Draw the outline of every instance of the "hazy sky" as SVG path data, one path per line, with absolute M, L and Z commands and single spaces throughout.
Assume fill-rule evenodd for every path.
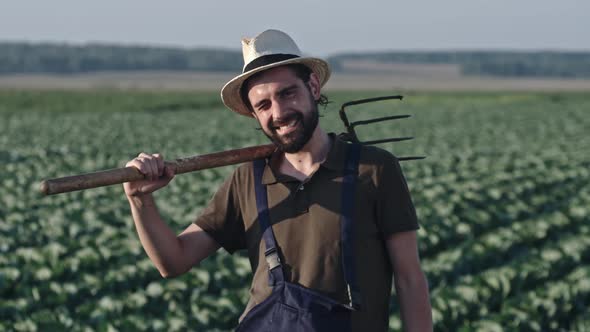
M 288 32 L 296 40 L 303 52 L 314 55 L 325 55 L 342 51 L 440 49 L 547 49 L 590 50 L 590 0 L 516 0 L 380 1 L 312 1 L 308 0 L 288 1 L 253 0 L 249 1 L 191 1 L 111 0 L 91 1 L 69 0 L 38 1 L 26 0 L 0 0 L 0 41 L 62 41 L 80 43 L 96 41 L 104 42 L 195 47 L 208 46 L 238 49 L 240 37 L 254 35 L 267 28 L 277 28 Z

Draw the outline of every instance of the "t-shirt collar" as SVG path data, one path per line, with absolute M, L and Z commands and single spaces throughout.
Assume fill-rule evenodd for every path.
M 340 172 L 345 169 L 344 160 L 345 162 L 346 147 L 347 143 L 342 140 L 334 133 L 328 133 L 329 136 L 332 141 L 332 145 L 328 153 L 325 161 L 321 165 L 321 167 L 331 170 Z M 281 173 L 278 170 L 278 165 L 277 165 L 281 152 L 277 150 L 267 159 L 267 163 L 262 178 L 262 183 L 266 185 L 279 182 L 298 181 L 297 179 Z

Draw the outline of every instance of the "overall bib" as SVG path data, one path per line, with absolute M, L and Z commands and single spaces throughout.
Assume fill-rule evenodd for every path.
M 254 170 L 255 190 L 259 223 L 265 245 L 265 257 L 269 267 L 269 285 L 273 287 L 271 295 L 251 309 L 238 326 L 236 331 L 242 332 L 249 331 L 286 331 L 290 332 L 301 331 L 351 331 L 351 312 L 360 309 L 360 294 L 357 286 L 354 266 L 353 243 L 353 218 L 355 198 L 355 187 L 358 170 L 358 163 L 360 155 L 360 144 L 349 144 L 346 159 L 346 167 L 342 183 L 341 230 L 341 245 L 343 269 L 348 292 L 349 304 L 344 304 L 313 290 L 285 280 L 284 271 L 278 253 L 278 248 L 271 225 L 268 206 L 266 186 L 262 184 L 262 175 L 266 164 L 264 159 L 254 161 Z

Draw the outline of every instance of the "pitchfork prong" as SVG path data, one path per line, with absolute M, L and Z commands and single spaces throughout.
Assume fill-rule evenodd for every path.
M 400 119 L 407 118 L 411 117 L 411 115 L 396 115 L 394 116 L 390 116 L 378 118 L 367 120 L 363 120 L 357 121 L 350 123 L 350 126 L 355 127 L 359 125 L 363 125 L 375 123 L 390 120 Z
M 341 108 L 343 111 L 345 107 L 350 106 L 379 101 L 386 100 L 396 99 L 401 100 L 403 99 L 403 96 L 399 95 L 394 95 L 390 96 L 386 96 L 376 97 L 364 99 L 357 100 L 346 102 L 342 104 Z
M 339 112 L 340 117 L 347 131 L 346 133 L 341 133 L 340 136 L 343 139 L 348 141 L 365 145 L 370 145 L 383 143 L 404 141 L 413 139 L 413 137 L 399 137 L 382 139 L 367 141 L 359 141 L 355 129 L 356 126 L 376 123 L 391 120 L 407 118 L 411 117 L 411 115 L 401 115 L 387 116 L 373 119 L 350 122 L 345 112 L 345 107 L 367 103 L 393 99 L 402 100 L 404 96 L 398 95 L 391 96 L 384 96 L 351 101 L 343 103 Z M 401 157 L 397 158 L 399 161 L 425 159 L 425 156 L 410 156 L 406 157 Z
M 387 100 L 395 99 L 402 100 L 404 96 L 398 95 L 393 95 L 391 96 L 384 96 L 364 99 L 356 100 L 351 101 L 343 103 L 340 109 L 339 113 L 340 117 L 343 122 L 346 129 L 348 133 L 346 137 L 349 141 L 359 143 L 358 138 L 354 129 L 354 126 L 357 125 L 375 122 L 384 121 L 387 119 L 395 119 L 388 117 L 372 120 L 365 120 L 370 122 L 359 121 L 350 123 L 347 116 L 345 112 L 345 107 L 356 105 L 373 102 Z
M 402 141 L 411 140 L 415 137 L 402 137 L 398 138 L 389 138 L 376 140 L 366 141 L 361 141 L 358 143 L 365 145 L 369 145 L 385 143 L 390 142 L 397 142 Z
M 423 156 L 410 156 L 406 157 L 398 157 L 396 158 L 400 161 L 417 160 L 425 159 L 427 157 Z

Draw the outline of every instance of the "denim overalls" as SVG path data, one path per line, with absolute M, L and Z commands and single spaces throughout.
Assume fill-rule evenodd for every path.
M 255 190 L 259 223 L 265 245 L 265 257 L 269 267 L 269 285 L 273 287 L 271 295 L 263 301 L 251 309 L 238 326 L 236 331 L 351 331 L 351 312 L 360 309 L 360 294 L 357 286 L 354 266 L 353 245 L 353 218 L 355 198 L 354 194 L 360 154 L 360 144 L 348 144 L 345 173 L 343 177 L 342 188 L 341 222 L 342 264 L 348 292 L 349 304 L 343 304 L 313 290 L 285 280 L 283 268 L 278 253 L 277 245 L 271 225 L 268 207 L 266 186 L 262 184 L 262 175 L 266 164 L 264 159 L 254 160 L 254 170 Z

